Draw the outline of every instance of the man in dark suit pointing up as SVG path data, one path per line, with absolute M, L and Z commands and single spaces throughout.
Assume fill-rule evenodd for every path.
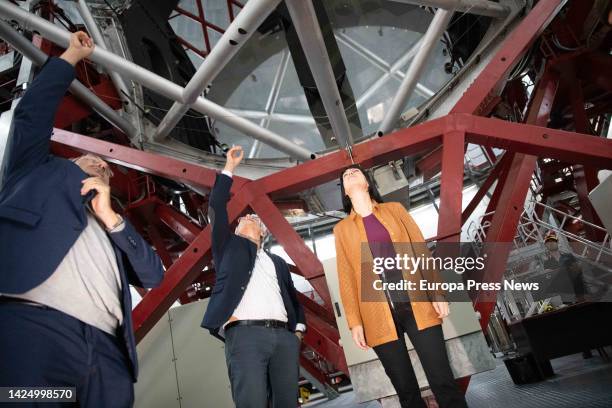
M 217 177 L 209 201 L 209 216 L 212 226 L 212 251 L 216 274 L 216 282 L 202 324 L 214 334 L 222 330 L 225 334 L 225 353 L 234 402 L 238 408 L 268 408 L 268 394 L 270 394 L 273 408 L 288 408 L 297 406 L 300 343 L 306 327 L 303 309 L 299 303 L 287 264 L 282 258 L 262 248 L 262 242 L 267 233 L 266 227 L 254 213 L 241 217 L 234 233 L 230 229 L 226 206 L 229 199 L 233 173 L 243 157 L 243 150 L 239 145 L 228 150 L 225 168 Z

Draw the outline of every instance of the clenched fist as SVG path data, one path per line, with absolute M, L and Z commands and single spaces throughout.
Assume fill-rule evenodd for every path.
M 235 168 L 239 165 L 244 155 L 244 152 L 241 146 L 234 146 L 226 152 L 226 163 L 224 169 L 233 173 Z
M 89 57 L 94 49 L 94 44 L 90 37 L 83 31 L 79 31 L 71 34 L 69 47 L 60 57 L 68 62 L 74 66 L 80 61 L 85 58 Z
M 91 177 L 82 181 L 81 195 L 86 196 L 90 191 L 95 190 L 97 193 L 91 202 L 92 209 L 97 218 L 109 229 L 116 225 L 120 221 L 120 216 L 112 209 L 111 202 L 111 189 L 109 184 L 99 177 Z

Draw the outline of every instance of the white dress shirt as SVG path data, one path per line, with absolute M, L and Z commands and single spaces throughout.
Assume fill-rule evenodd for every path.
M 276 320 L 286 322 L 288 321 L 287 312 L 282 297 L 275 266 L 273 261 L 269 255 L 260 247 L 257 252 L 255 261 L 251 277 L 240 302 L 232 314 L 233 317 L 239 320 Z M 306 331 L 306 326 L 302 323 L 297 323 L 295 331 Z M 224 169 L 222 173 L 232 178 L 232 173 Z
M 232 315 L 240 320 L 256 320 L 267 319 L 288 322 L 287 314 L 282 297 L 274 263 L 270 257 L 261 247 L 257 252 L 256 258 L 251 277 L 240 302 L 234 311 Z

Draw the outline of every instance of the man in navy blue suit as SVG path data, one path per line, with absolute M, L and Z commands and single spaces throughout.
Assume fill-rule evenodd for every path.
M 300 346 L 303 333 L 306 329 L 304 312 L 297 296 L 287 264 L 282 258 L 262 248 L 262 242 L 267 233 L 265 226 L 254 213 L 241 217 L 235 231 L 230 230 L 226 206 L 229 199 L 233 173 L 244 155 L 240 145 L 228 150 L 225 168 L 217 177 L 209 199 L 209 216 L 212 227 L 212 253 L 217 279 L 201 326 L 217 335 L 221 330 L 225 335 L 225 354 L 234 402 L 238 408 L 267 408 L 270 394 L 273 408 L 288 408 L 297 406 Z
M 58 58 L 52 57 L 45 64 L 17 106 L 14 114 L 12 135 L 9 139 L 0 202 L 0 319 L 0 386 L 17 387 L 76 387 L 76 397 L 80 407 L 129 407 L 133 405 L 133 384 L 137 376 L 137 359 L 131 317 L 131 298 L 129 284 L 144 287 L 156 287 L 163 279 L 163 268 L 158 256 L 127 220 L 115 212 L 111 206 L 109 179 L 112 174 L 107 163 L 97 156 L 86 155 L 70 161 L 50 155 L 50 142 L 55 114 L 69 86 L 75 77 L 75 65 L 93 52 L 93 43 L 84 32 L 72 34 L 69 48 Z

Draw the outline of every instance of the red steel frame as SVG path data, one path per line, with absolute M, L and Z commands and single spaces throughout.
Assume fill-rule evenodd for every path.
M 437 241 L 459 241 L 461 227 L 494 182 L 499 180 L 488 209 L 495 210 L 487 236 L 487 242 L 512 242 L 537 158 L 551 158 L 596 169 L 612 168 L 612 141 L 587 134 L 546 128 L 558 85 L 558 76 L 551 70 L 546 71 L 534 92 L 525 124 L 483 117 L 500 99 L 498 95 L 509 72 L 557 14 L 564 4 L 565 0 L 541 0 L 504 42 L 495 56 L 458 102 L 449 115 L 355 145 L 352 151 L 353 160 L 366 168 L 419 153 L 433 152 L 438 147 L 442 173 Z M 321 263 L 286 220 L 274 201 L 336 179 L 341 170 L 352 163 L 347 151 L 341 150 L 256 180 L 249 180 L 236 177 L 228 205 L 229 219 L 232 223 L 249 208 L 257 213 L 297 266 L 293 269 L 309 281 L 323 301 L 322 306 L 303 295 L 301 299 L 306 308 L 310 327 L 304 342 L 338 369 L 348 373 L 335 322 L 331 299 Z M 187 242 L 180 257 L 172 262 L 168 254 L 161 251 L 167 268 L 164 280 L 160 286 L 147 292 L 133 312 L 134 327 L 137 339 L 141 340 L 172 304 L 201 273 L 204 267 L 210 263 L 210 227 L 197 228 L 161 207 L 155 214 Z M 56 128 L 53 139 L 57 144 L 82 151 L 95 153 L 110 161 L 142 172 L 159 175 L 208 189 L 213 186 L 215 171 L 201 166 L 76 134 Z M 461 212 L 464 143 L 480 144 L 489 150 L 494 146 L 506 151 L 468 207 Z M 501 280 L 508 254 L 489 258 L 485 272 L 488 281 Z M 473 307 L 481 314 L 481 327 L 486 328 L 493 306 L 492 302 L 480 302 L 477 297 Z M 302 359 L 303 366 L 312 369 L 313 363 Z M 159 241 L 159 234 L 149 233 L 152 241 Z M 468 376 L 462 384 L 465 388 L 470 381 Z

